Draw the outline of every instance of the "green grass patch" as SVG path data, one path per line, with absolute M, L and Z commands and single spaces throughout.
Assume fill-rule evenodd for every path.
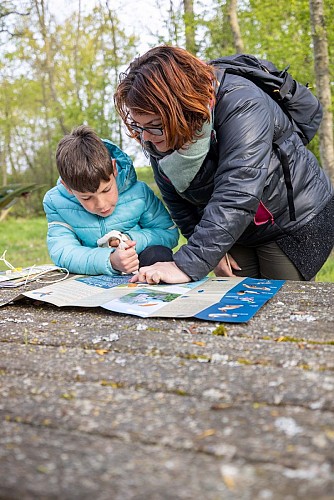
M 0 255 L 6 250 L 6 260 L 11 263 L 14 267 L 26 267 L 32 265 L 38 265 L 52 262 L 48 254 L 46 243 L 47 225 L 46 218 L 42 216 L 28 219 L 14 218 L 9 215 L 6 219 L 0 222 Z M 7 268 L 4 262 L 0 261 L 0 270 L 6 270 Z
M 332 254 L 328 259 L 325 264 L 322 268 L 317 275 L 316 280 L 318 282 L 334 282 L 334 253 L 332 253 Z
M 154 192 L 160 199 L 162 199 L 161 194 L 155 182 L 153 174 L 153 171 L 151 167 L 141 167 L 136 169 L 137 176 L 138 180 L 145 182 Z

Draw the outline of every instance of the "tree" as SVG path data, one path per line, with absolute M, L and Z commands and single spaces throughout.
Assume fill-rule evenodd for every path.
M 100 5 L 84 17 L 80 10 L 59 24 L 48 10 L 47 0 L 31 0 L 32 7 L 28 17 L 22 18 L 17 28 L 22 33 L 5 46 L 0 56 L 0 166 L 2 177 L 0 184 L 28 182 L 46 185 L 45 189 L 54 184 L 58 175 L 55 163 L 55 150 L 59 139 L 73 127 L 83 123 L 89 124 L 102 137 L 109 138 L 120 144 L 123 139 L 119 118 L 113 106 L 113 94 L 121 67 L 134 57 L 136 38 L 132 35 L 128 36 L 121 27 L 119 21 L 112 11 Z M 37 211 L 41 209 L 40 193 L 29 200 L 38 203 Z
M 182 2 L 184 0 L 176 0 L 176 4 L 172 0 L 168 0 L 168 8 L 164 9 L 161 3 L 157 1 L 157 3 L 160 13 L 161 22 L 163 29 L 159 28 L 158 32 L 152 34 L 157 40 L 157 44 L 166 43 L 171 44 L 177 46 L 182 46 L 183 42 L 184 26 L 184 10 Z
M 112 55 L 114 62 L 113 69 L 115 86 L 119 80 L 120 67 L 122 63 L 120 56 L 122 52 L 121 48 L 119 45 L 120 40 L 119 40 L 117 24 L 117 18 L 110 8 L 108 0 L 106 0 L 106 6 L 107 10 L 111 36 L 111 49 Z M 118 116 L 116 119 L 116 129 L 118 136 L 117 142 L 120 148 L 123 149 L 123 143 L 122 124 L 121 120 Z
M 190 53 L 197 54 L 197 46 L 195 37 L 196 33 L 195 20 L 193 0 L 183 0 L 184 14 L 185 41 L 185 47 Z
M 3 185 L 7 185 L 7 166 L 6 161 L 9 156 L 13 169 L 13 165 L 11 151 L 11 140 L 10 142 L 11 132 L 10 114 L 11 102 L 8 93 L 8 81 L 6 76 L 2 79 L 0 75 L 0 106 L 3 111 L 3 115 L 0 114 L 0 129 L 3 133 L 2 140 L 0 138 L 0 171 Z M 4 44 L 10 39 L 21 35 L 20 31 L 17 28 L 17 20 L 29 14 L 28 3 L 26 6 L 24 0 L 18 9 L 13 0 L 3 0 L 0 5 L 0 44 Z M 3 67 L 0 63 L 0 72 Z
M 238 12 L 239 21 L 245 45 L 245 51 L 261 58 L 270 60 L 281 70 L 287 67 L 294 78 L 304 84 L 308 83 L 311 88 L 315 88 L 315 80 L 311 33 L 309 0 L 281 0 L 274 12 L 272 0 L 250 0 L 246 3 L 243 3 Z M 319 157 L 319 135 L 317 134 L 308 147 Z M 331 19 L 329 9 L 327 19 Z M 329 6 L 332 0 L 326 0 Z M 332 27 L 334 28 L 332 19 Z
M 24 16 L 28 16 L 29 12 L 28 5 L 24 5 L 23 1 L 21 7 L 17 8 L 13 0 L 3 0 L 0 5 L 0 34 L 8 34 L 9 38 L 21 35 L 16 28 L 16 21 L 17 17 Z
M 319 129 L 320 145 L 320 153 L 322 164 L 334 182 L 334 153 L 333 130 L 333 118 L 331 96 L 331 89 L 328 46 L 327 35 L 323 4 L 322 0 L 310 0 L 310 12 L 311 18 L 312 36 L 314 48 L 314 65 L 318 96 L 323 108 L 323 119 Z
M 33 4 L 38 21 L 38 27 L 42 45 L 39 55 L 39 62 L 42 72 L 47 78 L 47 89 L 44 85 L 45 94 L 44 103 L 45 107 L 48 105 L 47 96 L 47 92 L 51 98 L 56 109 L 56 114 L 62 133 L 66 134 L 67 130 L 64 122 L 63 111 L 59 100 L 55 80 L 56 82 L 56 71 L 54 62 L 55 58 L 56 46 L 53 34 L 52 24 L 52 19 L 48 12 L 47 3 L 43 0 L 33 0 Z
M 210 11 L 201 16 L 204 32 L 201 43 L 201 52 L 206 60 L 214 59 L 221 56 L 235 54 L 235 49 L 233 36 L 229 19 L 229 3 L 225 0 L 216 0 L 214 4 L 210 7 Z
M 244 51 L 244 46 L 243 41 L 241 35 L 238 19 L 237 10 L 237 0 L 229 0 L 228 15 L 230 25 L 233 36 L 234 44 L 236 53 L 243 53 Z

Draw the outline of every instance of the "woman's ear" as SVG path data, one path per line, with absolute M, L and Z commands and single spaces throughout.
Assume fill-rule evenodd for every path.
M 115 178 L 117 177 L 118 173 L 116 159 L 112 159 L 111 161 L 112 161 L 113 170 L 113 174 Z
M 60 179 L 60 181 L 64 186 L 69 193 L 72 194 L 73 194 L 72 190 L 68 187 L 62 179 Z

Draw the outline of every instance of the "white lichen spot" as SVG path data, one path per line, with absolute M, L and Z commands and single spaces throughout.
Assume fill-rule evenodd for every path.
M 292 437 L 303 432 L 303 430 L 296 422 L 293 418 L 289 417 L 280 417 L 275 420 L 275 426 L 280 430 L 290 437 Z

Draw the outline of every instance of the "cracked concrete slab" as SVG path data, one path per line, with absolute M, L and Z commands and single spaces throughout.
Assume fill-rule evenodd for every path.
M 0 498 L 15 499 L 177 500 L 182 499 L 334 499 L 334 372 L 333 283 L 288 283 L 246 324 L 222 324 L 197 320 L 147 319 L 111 313 L 102 309 L 60 308 L 26 299 L 0 307 Z M 13 290 L 0 290 L 3 303 L 18 294 Z

